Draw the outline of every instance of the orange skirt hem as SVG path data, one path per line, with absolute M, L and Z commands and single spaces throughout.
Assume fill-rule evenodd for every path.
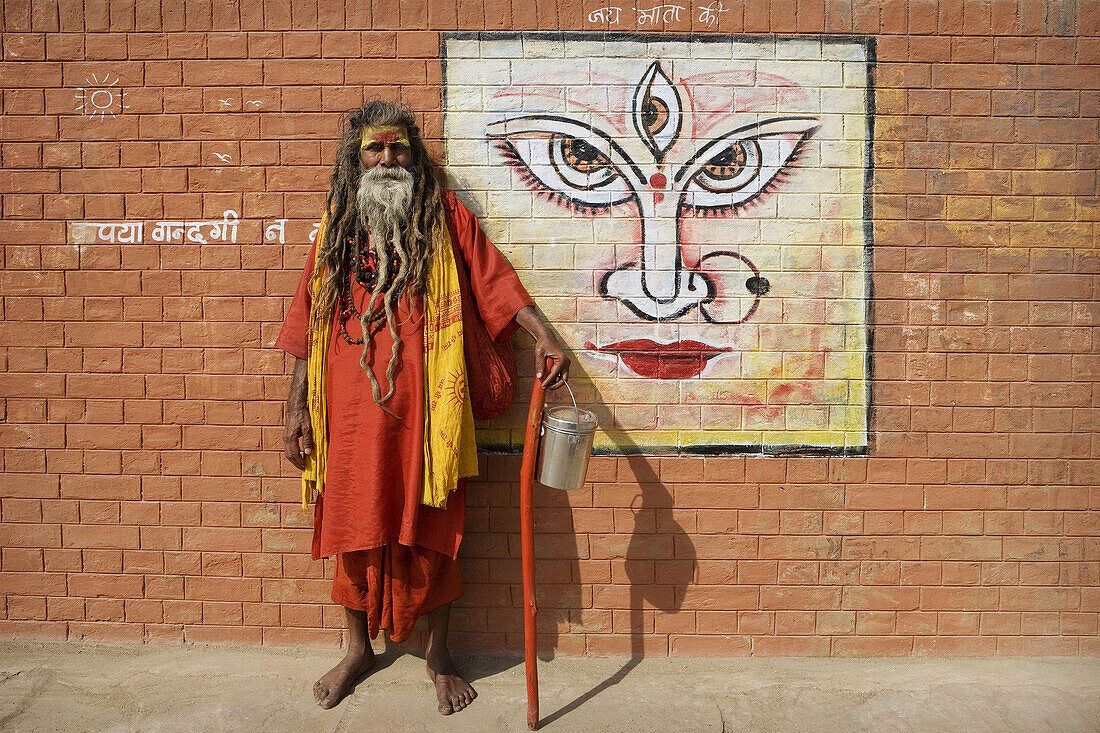
M 390 640 L 401 643 L 411 635 L 417 618 L 459 598 L 463 591 L 457 561 L 442 553 L 417 546 L 406 546 L 392 540 L 385 545 L 365 550 L 337 554 L 331 598 L 336 604 L 367 613 L 369 637 L 374 640 L 382 627 L 390 630 Z

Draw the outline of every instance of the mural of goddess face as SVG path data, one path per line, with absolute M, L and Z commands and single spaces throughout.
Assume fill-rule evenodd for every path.
M 867 445 L 867 251 L 869 239 L 865 176 L 869 161 L 868 48 L 852 41 L 737 40 L 707 36 L 698 40 L 485 33 L 452 35 L 445 40 L 447 169 L 454 185 L 516 268 L 528 289 L 576 354 L 573 376 L 579 399 L 603 406 L 598 446 L 606 451 L 860 450 Z M 522 441 L 519 413 L 487 429 L 488 442 L 512 446 Z

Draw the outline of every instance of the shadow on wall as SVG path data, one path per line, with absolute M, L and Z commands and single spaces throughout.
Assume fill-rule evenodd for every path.
M 542 720 L 543 725 L 554 722 L 625 678 L 647 653 L 646 639 L 661 640 L 676 626 L 660 623 L 681 609 L 689 585 L 696 581 L 696 550 L 688 532 L 677 522 L 673 513 L 674 498 L 652 465 L 654 458 L 637 454 L 638 446 L 624 437 L 619 446 L 626 455 L 618 459 L 617 475 L 612 481 L 602 482 L 593 494 L 593 508 L 612 507 L 614 516 L 614 534 L 608 535 L 590 534 L 593 560 L 611 557 L 610 583 L 589 582 L 593 590 L 592 608 L 611 608 L 612 628 L 590 628 L 584 621 L 585 609 L 574 602 L 581 600 L 580 576 L 575 574 L 569 598 L 555 597 L 559 609 L 566 600 L 571 613 L 579 614 L 582 624 L 574 632 L 590 634 L 586 652 L 594 655 L 621 654 L 625 651 L 613 645 L 604 647 L 590 643 L 602 632 L 610 631 L 614 640 L 629 632 L 630 659 L 611 676 Z M 540 492 L 551 506 L 562 509 L 569 519 L 568 531 L 577 543 L 567 492 L 542 488 Z M 601 426 L 614 426 L 613 412 L 605 403 L 583 405 L 595 413 Z M 541 506 L 536 502 L 535 517 L 537 558 Z M 544 646 L 540 628 L 540 648 L 556 649 L 557 627 L 555 623 L 552 646 Z M 626 507 L 621 506 L 628 490 L 636 491 Z M 629 467 L 630 477 L 620 475 L 623 462 Z M 629 541 L 621 543 L 620 538 L 630 529 Z M 668 650 L 660 650 L 657 656 L 665 656 Z M 573 371 L 580 372 L 579 366 L 574 362 Z

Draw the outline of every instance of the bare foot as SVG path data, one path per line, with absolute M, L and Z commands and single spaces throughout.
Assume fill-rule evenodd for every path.
M 344 659 L 316 682 L 313 688 L 314 695 L 321 708 L 328 709 L 334 707 L 347 695 L 355 681 L 373 666 L 375 658 L 372 648 L 368 645 L 362 652 L 349 649 Z
M 427 663 L 427 669 L 429 677 L 434 683 L 436 690 L 439 713 L 446 715 L 462 710 L 470 704 L 477 695 L 472 686 L 460 677 L 448 658 L 444 660 L 432 660 Z

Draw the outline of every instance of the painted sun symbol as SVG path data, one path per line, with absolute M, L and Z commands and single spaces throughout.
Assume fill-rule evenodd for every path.
M 447 374 L 444 381 L 443 388 L 443 395 L 449 404 L 461 405 L 465 401 L 466 387 L 466 381 L 464 376 L 455 371 Z
M 78 103 L 76 111 L 86 116 L 103 118 L 109 115 L 113 118 L 124 110 L 129 108 L 124 99 L 125 93 L 124 89 L 118 86 L 120 79 L 109 72 L 100 80 L 94 73 L 85 79 L 86 86 L 79 88 L 79 92 L 76 96 Z

